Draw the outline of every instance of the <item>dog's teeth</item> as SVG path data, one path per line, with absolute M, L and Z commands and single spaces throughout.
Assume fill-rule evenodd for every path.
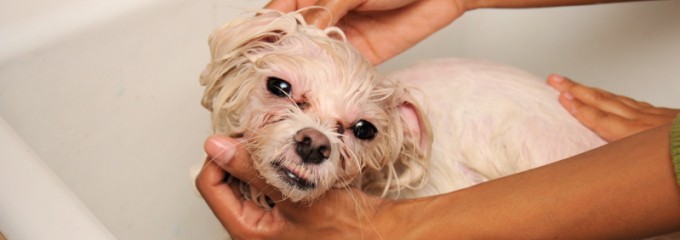
M 285 171 L 286 175 L 290 178 L 294 180 L 297 180 L 298 178 L 296 175 L 289 171 Z

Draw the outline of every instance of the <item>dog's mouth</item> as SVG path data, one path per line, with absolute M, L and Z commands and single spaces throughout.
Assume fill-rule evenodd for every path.
M 300 174 L 295 171 L 288 168 L 282 165 L 281 161 L 275 161 L 270 164 L 275 168 L 281 179 L 285 182 L 302 190 L 306 190 L 315 188 L 316 186 L 315 184 L 306 179 Z

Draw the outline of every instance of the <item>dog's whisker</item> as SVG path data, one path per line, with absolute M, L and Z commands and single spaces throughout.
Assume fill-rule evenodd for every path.
M 397 196 L 399 196 L 401 188 L 400 183 L 398 179 L 398 174 L 396 170 L 392 164 L 389 164 L 388 167 L 390 173 L 386 184 L 382 194 L 380 195 L 383 197 L 387 196 L 387 194 L 388 194 L 392 184 L 390 183 L 394 180 L 396 182 Z

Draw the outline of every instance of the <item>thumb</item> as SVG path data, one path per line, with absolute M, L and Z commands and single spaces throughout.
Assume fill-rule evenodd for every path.
M 226 171 L 232 176 L 249 185 L 254 188 L 262 191 L 273 200 L 276 201 L 283 199 L 281 193 L 276 189 L 267 183 L 265 179 L 258 172 L 255 168 L 247 150 L 245 148 L 245 140 L 229 138 L 219 135 L 212 135 L 205 141 L 204 146 L 205 150 L 208 155 L 208 160 L 213 162 Z
M 219 135 L 213 135 L 206 139 L 204 146 L 204 150 L 208 155 L 208 159 L 216 164 L 222 168 L 225 168 L 232 160 L 235 156 L 238 151 L 240 151 L 237 146 L 241 145 L 241 141 L 238 139 L 229 138 Z
M 323 7 L 321 8 L 311 8 L 306 10 L 303 14 L 306 21 L 312 25 L 314 25 L 322 29 L 337 24 L 339 20 L 343 18 L 350 11 L 358 7 L 366 2 L 366 0 L 321 0 L 316 3 L 317 6 Z

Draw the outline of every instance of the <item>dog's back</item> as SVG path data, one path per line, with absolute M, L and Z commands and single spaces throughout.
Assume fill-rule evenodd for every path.
M 434 135 L 428 181 L 422 189 L 401 191 L 400 197 L 412 197 L 430 195 L 448 192 L 482 182 L 533 168 L 569 157 L 604 144 L 604 140 L 582 125 L 560 106 L 557 100 L 558 93 L 549 87 L 539 78 L 523 71 L 495 63 L 471 60 L 449 59 L 440 59 L 425 62 L 390 74 L 389 77 L 411 84 L 422 90 L 421 98 Z

